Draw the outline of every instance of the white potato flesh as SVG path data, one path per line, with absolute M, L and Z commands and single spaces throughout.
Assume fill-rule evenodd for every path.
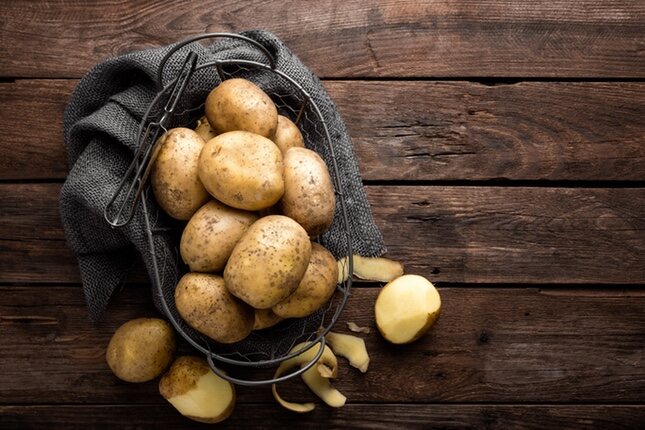
M 201 421 L 212 422 L 216 422 L 218 418 L 228 416 L 232 403 L 235 401 L 233 388 L 229 382 L 219 377 L 211 371 L 200 377 L 193 388 L 183 394 L 167 399 L 182 415 Z
M 378 296 L 375 305 L 375 313 L 376 325 L 385 339 L 396 344 L 402 344 L 409 343 L 417 339 L 427 332 L 439 315 L 441 304 L 441 300 L 438 292 L 432 283 L 423 277 L 416 275 L 405 275 L 397 278 L 383 287 Z

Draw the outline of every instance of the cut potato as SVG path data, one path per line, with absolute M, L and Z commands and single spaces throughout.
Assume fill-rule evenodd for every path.
M 358 369 L 363 373 L 367 372 L 370 360 L 369 356 L 367 352 L 364 340 L 358 337 L 350 335 L 330 332 L 326 336 L 326 340 L 332 349 L 334 353 L 344 357 L 349 360 L 350 365 Z
M 236 396 L 234 386 L 214 373 L 204 359 L 190 356 L 184 356 L 176 359 L 169 370 L 161 379 L 159 385 L 159 390 L 162 396 L 167 400 L 184 416 L 193 420 L 206 423 L 215 423 L 223 421 L 230 416 L 234 409 Z
M 422 276 L 414 275 L 404 275 L 390 282 L 382 288 L 376 300 L 375 307 L 375 318 L 377 327 L 385 339 L 395 344 L 405 344 L 415 341 L 428 331 L 440 314 L 441 300 L 438 292 L 432 283 Z

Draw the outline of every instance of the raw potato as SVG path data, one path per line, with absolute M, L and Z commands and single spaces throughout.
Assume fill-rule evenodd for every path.
M 127 322 L 118 328 L 109 342 L 106 353 L 106 360 L 113 373 L 119 378 L 127 382 L 144 382 L 152 380 L 161 374 L 168 366 L 172 360 L 175 349 L 175 341 L 173 329 L 166 321 L 155 318 L 139 318 Z
M 333 352 L 348 359 L 351 366 L 355 367 L 364 373 L 368 370 L 370 359 L 366 349 L 364 340 L 358 337 L 339 333 L 329 332 L 326 336 L 326 340 Z
M 283 320 L 283 318 L 277 315 L 270 309 L 255 309 L 255 320 L 253 330 L 259 330 L 271 327 Z
M 277 128 L 274 136 L 272 140 L 279 148 L 284 155 L 287 150 L 292 147 L 305 147 L 304 143 L 304 139 L 298 127 L 287 117 L 280 115 L 278 117 Z
M 194 131 L 206 142 L 213 138 L 217 136 L 217 133 L 213 130 L 205 115 L 197 121 L 197 125 Z
M 328 229 L 333 220 L 336 202 L 333 185 L 326 165 L 322 158 L 315 152 L 305 148 L 294 147 L 287 150 L 284 157 L 284 195 L 281 201 L 282 213 L 298 222 L 313 237 L 322 233 Z
M 198 162 L 200 154 L 205 144 L 204 140 L 194 131 L 187 128 L 175 128 L 170 130 L 160 138 L 154 158 L 151 174 L 151 184 L 156 200 L 165 212 L 175 219 L 188 220 L 210 197 L 200 181 L 198 174 Z
M 218 134 L 238 130 L 248 131 L 269 138 L 273 137 L 277 127 L 278 115 L 276 107 L 268 95 L 257 86 L 248 80 L 237 78 L 227 79 L 210 92 L 207 98 L 205 106 L 205 112 L 209 122 Z
M 199 177 L 207 191 L 220 201 L 235 208 L 253 211 L 269 208 L 280 200 L 284 192 L 283 167 L 283 159 L 280 151 L 272 141 L 259 135 L 243 131 L 232 131 L 217 136 L 206 143 L 199 158 Z
M 330 385 L 328 378 L 335 378 L 337 375 L 337 359 L 329 347 L 325 346 L 322 354 L 317 363 L 302 374 L 301 377 L 313 392 L 329 405 L 333 407 L 342 407 L 345 403 L 347 398 Z M 274 378 L 278 378 L 284 373 L 294 367 L 303 367 L 313 360 L 320 348 L 320 344 L 313 346 L 303 353 L 282 362 L 274 374 Z M 272 384 L 272 391 L 275 399 L 285 408 L 295 412 L 304 413 L 312 411 L 315 408 L 315 404 L 310 402 L 302 404 L 289 402 L 282 399 L 278 393 L 276 384 Z M 304 343 L 300 343 L 292 348 L 290 352 L 298 351 L 304 348 L 308 344 Z
M 214 272 L 223 270 L 234 247 L 244 233 L 258 218 L 257 214 L 229 207 L 217 201 L 212 200 L 200 208 L 193 216 L 184 229 L 180 243 L 180 252 L 183 260 L 193 272 Z
M 385 339 L 396 344 L 405 344 L 415 341 L 428 331 L 439 316 L 441 304 L 439 293 L 430 281 L 421 276 L 415 275 L 404 275 L 392 281 L 383 287 L 376 300 L 375 307 L 375 318 L 377 327 Z
M 305 273 L 296 290 L 284 300 L 272 307 L 274 313 L 284 318 L 295 318 L 304 317 L 312 314 L 323 306 L 331 297 L 336 289 L 338 274 L 336 261 L 332 254 L 325 248 L 317 243 L 312 242 L 311 254 L 310 261 Z
M 175 290 L 176 307 L 181 316 L 190 326 L 218 342 L 225 343 L 232 343 L 240 341 L 251 333 L 254 323 L 254 310 L 231 295 L 225 286 L 223 278 L 217 275 L 198 273 L 188 273 L 181 278 Z
M 214 373 L 204 359 L 190 356 L 183 356 L 176 359 L 169 370 L 162 378 L 159 383 L 159 392 L 167 400 L 184 416 L 196 421 L 206 423 L 215 423 L 223 421 L 231 415 L 235 407 L 236 395 L 234 386 Z
M 311 254 L 311 243 L 305 230 L 293 220 L 281 215 L 272 215 L 261 218 L 252 225 L 235 246 L 224 271 L 225 283 L 230 292 L 256 309 L 268 309 L 282 301 L 295 291 L 303 277 L 308 266 Z

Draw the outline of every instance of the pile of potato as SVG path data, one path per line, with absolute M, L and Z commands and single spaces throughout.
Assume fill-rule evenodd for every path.
M 210 92 L 205 105 L 205 115 L 193 130 L 186 128 L 171 129 L 156 143 L 151 182 L 157 202 L 172 218 L 187 221 L 180 240 L 180 255 L 190 270 L 179 281 L 175 290 L 176 308 L 184 320 L 196 330 L 221 343 L 238 343 L 253 331 L 268 328 L 287 318 L 310 316 L 328 302 L 338 283 L 350 277 L 388 283 L 381 290 L 374 304 L 375 325 L 382 336 L 391 343 L 402 344 L 416 341 L 428 331 L 440 315 L 441 299 L 434 285 L 423 277 L 405 273 L 401 263 L 383 258 L 352 257 L 353 270 L 350 274 L 348 256 L 337 261 L 327 249 L 312 240 L 329 228 L 334 217 L 335 195 L 327 167 L 316 153 L 305 148 L 302 134 L 294 123 L 278 113 L 271 99 L 253 83 L 242 79 L 229 79 Z M 147 382 L 159 377 L 159 393 L 184 416 L 200 422 L 217 423 L 230 416 L 235 406 L 236 392 L 232 384 L 214 373 L 204 358 L 187 356 L 174 357 L 176 347 L 175 334 L 170 324 L 158 318 L 138 318 L 120 326 L 110 340 L 106 353 L 107 364 L 116 376 L 127 382 Z M 328 332 L 323 352 L 317 363 L 301 374 L 301 380 L 330 407 L 343 407 L 347 398 L 329 382 L 339 376 L 337 355 L 347 358 L 350 365 L 365 373 L 370 361 L 364 340 L 354 335 Z M 278 378 L 291 369 L 308 365 L 320 348 L 316 346 L 297 354 L 307 346 L 299 343 L 290 350 L 296 355 L 280 364 L 273 377 Z M 271 389 L 275 398 L 284 408 L 300 413 L 313 411 L 314 403 L 296 403 L 283 400 L 274 384 Z M 347 323 L 349 330 L 369 334 L 369 328 Z
M 304 139 L 297 126 L 287 117 L 279 115 L 273 102 L 260 88 L 245 79 L 227 79 L 209 93 L 205 105 L 205 115 L 194 129 L 172 128 L 158 141 L 151 177 L 152 188 L 158 203 L 173 218 L 188 221 L 181 237 L 180 253 L 190 272 L 183 276 L 176 287 L 175 296 L 177 311 L 190 326 L 218 342 L 231 343 L 241 341 L 254 330 L 267 328 L 286 318 L 305 317 L 320 309 L 333 295 L 338 279 L 338 266 L 332 254 L 312 239 L 327 230 L 332 222 L 336 205 L 334 189 L 326 164 L 314 151 L 304 148 Z

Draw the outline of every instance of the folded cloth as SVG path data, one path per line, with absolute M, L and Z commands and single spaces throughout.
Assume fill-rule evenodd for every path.
M 139 254 L 152 280 L 154 271 L 148 237 L 140 205 L 131 222 L 122 228 L 112 228 L 103 218 L 104 209 L 116 190 L 136 150 L 141 120 L 157 94 L 156 75 L 163 57 L 172 47 L 168 46 L 128 54 L 107 60 L 97 65 L 82 78 L 71 97 L 64 116 L 64 137 L 71 169 L 60 193 L 60 211 L 68 245 L 74 252 L 78 260 L 85 297 L 91 319 L 98 320 L 104 311 L 112 294 L 121 285 Z M 319 80 L 275 35 L 264 31 L 249 31 L 242 34 L 259 42 L 274 56 L 277 68 L 299 83 L 319 108 L 330 132 L 351 232 L 352 252 L 366 256 L 377 256 L 385 252 L 382 236 L 375 224 L 363 188 L 352 143 L 338 111 Z M 182 226 L 161 211 L 150 193 L 145 193 L 146 205 L 154 233 L 154 248 L 157 258 L 162 290 L 170 298 L 183 269 L 177 250 L 177 232 Z M 267 63 L 266 54 L 247 42 L 236 39 L 223 39 L 209 46 L 194 42 L 182 48 L 170 58 L 163 72 L 164 84 L 178 75 L 187 52 L 192 51 L 198 55 L 200 64 L 219 59 L 239 59 Z M 201 115 L 200 108 L 210 90 L 221 81 L 215 67 L 206 67 L 195 73 L 179 104 L 173 125 L 186 125 Z M 286 113 L 297 112 L 296 98 L 288 96 L 285 80 L 272 78 L 275 74 L 259 68 L 240 68 L 235 73 L 255 82 L 287 108 Z M 329 230 L 321 240 L 338 256 L 346 252 L 347 234 L 338 216 Z M 321 155 L 329 165 L 333 160 L 323 140 L 306 143 Z M 314 123 L 303 122 L 303 133 L 310 136 L 321 132 Z M 161 310 L 159 298 L 154 294 L 156 306 Z

